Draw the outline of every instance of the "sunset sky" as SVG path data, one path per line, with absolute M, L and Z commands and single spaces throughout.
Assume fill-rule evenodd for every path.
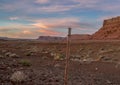
M 0 0 L 0 36 L 18 38 L 36 38 L 39 36 L 49 35 L 50 36 L 66 36 L 67 34 L 67 29 L 65 28 L 71 27 L 72 29 L 72 33 L 77 34 L 91 34 L 98 30 L 101 26 L 102 27 L 103 20 L 106 19 L 113 17 L 120 16 L 120 0 Z

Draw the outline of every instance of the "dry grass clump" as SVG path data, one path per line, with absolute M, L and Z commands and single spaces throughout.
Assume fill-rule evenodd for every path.
M 21 71 L 17 71 L 15 72 L 14 72 L 10 78 L 11 81 L 15 83 L 19 83 L 25 81 L 27 77 L 27 75 L 24 75 L 26 74 Z
M 30 61 L 28 60 L 21 60 L 19 63 L 24 66 L 31 66 L 32 65 Z

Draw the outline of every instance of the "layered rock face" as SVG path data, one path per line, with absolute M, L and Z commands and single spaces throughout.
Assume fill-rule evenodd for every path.
M 91 36 L 93 37 L 91 38 L 96 39 L 120 39 L 120 15 L 119 17 L 111 18 L 113 19 L 104 20 L 103 27 Z

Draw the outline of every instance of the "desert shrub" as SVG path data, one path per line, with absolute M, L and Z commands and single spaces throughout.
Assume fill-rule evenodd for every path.
M 31 62 L 28 60 L 21 60 L 20 63 L 21 64 L 24 66 L 31 66 Z
M 14 72 L 10 78 L 11 81 L 17 83 L 21 82 L 26 80 L 27 77 L 24 73 L 20 71 L 15 71 L 17 72 Z
M 56 53 L 54 56 L 54 60 L 64 60 L 65 56 L 62 54 Z

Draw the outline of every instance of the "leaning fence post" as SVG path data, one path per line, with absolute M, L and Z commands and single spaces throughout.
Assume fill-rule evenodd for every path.
M 71 32 L 71 28 L 68 28 L 67 43 L 66 54 L 65 69 L 64 80 L 64 85 L 68 85 L 68 75 L 69 65 L 70 53 L 70 42 Z

